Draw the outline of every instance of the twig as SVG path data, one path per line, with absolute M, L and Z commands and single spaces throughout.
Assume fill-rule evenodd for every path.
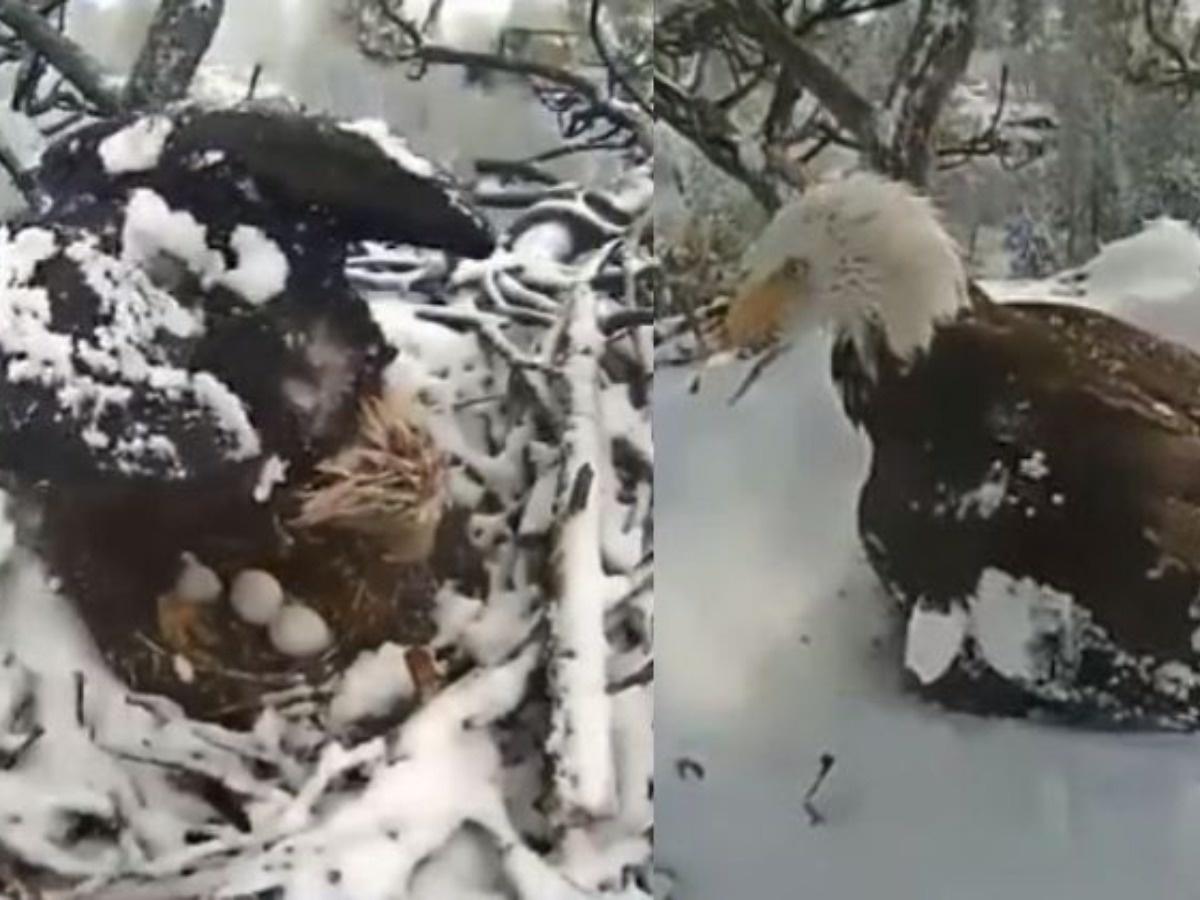
M 818 791 L 833 768 L 836 761 L 835 755 L 829 753 L 823 753 L 820 758 L 820 767 L 817 775 L 806 792 L 803 799 L 803 807 L 809 818 L 811 826 L 817 826 L 825 823 L 825 818 L 815 806 L 814 802 Z
M 0 762 L 0 769 L 7 771 L 16 768 L 34 745 L 45 733 L 43 726 L 37 723 L 33 728 L 12 751 L 5 754 Z
M 787 342 L 786 344 L 775 344 L 760 356 L 728 401 L 731 406 L 737 403 L 749 390 L 753 385 L 776 360 L 790 350 L 793 345 Z
M 539 79 L 567 89 L 584 99 L 610 121 L 630 132 L 640 147 L 648 153 L 654 148 L 650 122 L 623 105 L 606 97 L 599 86 L 584 76 L 563 68 L 529 60 L 516 59 L 492 53 L 463 50 L 447 46 L 420 42 L 418 37 L 418 41 L 401 60 L 413 60 L 425 65 L 451 65 L 511 73 L 534 79 Z

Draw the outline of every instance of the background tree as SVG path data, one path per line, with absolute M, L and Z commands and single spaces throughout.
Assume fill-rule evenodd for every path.
M 922 186 L 928 184 L 936 154 L 935 126 L 951 92 L 965 70 L 976 39 L 980 8 L 977 0 L 921 0 L 914 13 L 900 0 L 762 3 L 757 0 L 721 0 L 711 3 L 670 5 L 660 17 L 656 32 L 656 94 L 659 116 L 703 151 L 710 161 L 743 182 L 766 207 L 779 203 L 781 181 L 795 180 L 794 163 L 810 160 L 829 145 L 853 148 L 875 169 Z M 889 39 L 871 25 L 894 8 L 913 17 L 882 93 L 875 78 L 860 86 L 843 76 L 837 57 L 844 38 L 864 37 L 869 44 Z

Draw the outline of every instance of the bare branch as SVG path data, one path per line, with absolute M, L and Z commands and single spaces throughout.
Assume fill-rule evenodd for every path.
M 507 72 L 550 82 L 570 90 L 601 111 L 606 118 L 630 132 L 644 149 L 651 150 L 652 140 L 648 121 L 635 114 L 631 109 L 606 97 L 599 86 L 586 77 L 565 69 L 534 61 L 510 58 L 496 54 L 462 50 L 440 45 L 423 44 L 413 50 L 412 58 L 426 65 L 456 65 Z
M 603 0 L 591 0 L 588 25 L 592 43 L 606 68 L 619 85 L 640 108 L 651 118 L 654 114 L 651 99 L 643 96 L 622 70 L 621 64 L 614 58 L 604 39 L 600 17 Z
M 122 108 L 120 95 L 107 84 L 105 75 L 92 57 L 78 44 L 57 30 L 32 7 L 19 0 L 0 0 L 0 21 L 31 47 L 46 58 L 87 100 L 105 114 L 114 114 Z
M 798 37 L 803 37 L 816 28 L 831 22 L 852 18 L 870 12 L 879 11 L 908 2 L 908 0 L 864 0 L 864 2 L 854 4 L 846 3 L 828 3 L 801 19 L 792 32 Z
M 770 211 L 779 207 L 781 200 L 776 190 L 762 173 L 753 172 L 744 165 L 739 155 L 737 131 L 724 112 L 714 104 L 702 98 L 689 96 L 683 88 L 659 73 L 654 80 L 658 114 L 677 131 L 692 142 L 710 162 L 744 185 L 761 204 Z
M 761 41 L 764 48 L 780 65 L 784 73 L 801 87 L 812 93 L 841 127 L 853 134 L 867 156 L 882 168 L 886 155 L 879 128 L 879 120 L 875 107 L 826 63 L 797 39 L 778 17 L 771 12 L 758 0 L 722 0 L 727 3 L 735 3 L 745 23 Z
M 964 72 L 974 47 L 979 8 L 978 0 L 922 0 L 917 22 L 897 69 L 897 73 L 885 105 L 885 121 L 890 125 L 893 135 L 888 144 L 884 171 L 918 185 L 927 183 L 934 156 L 932 136 L 935 124 L 950 94 Z

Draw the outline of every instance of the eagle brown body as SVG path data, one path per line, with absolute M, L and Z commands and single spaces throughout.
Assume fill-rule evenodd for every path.
M 849 416 L 872 438 L 872 464 L 858 504 L 861 534 L 871 562 L 903 608 L 946 609 L 969 599 L 987 568 L 1069 595 L 1077 608 L 1055 647 L 1044 648 L 1050 662 L 1040 678 L 1025 684 L 999 677 L 968 638 L 951 667 L 924 689 L 951 706 L 1012 713 L 1042 705 L 1073 716 L 1114 722 L 1200 725 L 1199 692 L 1174 686 L 1161 672 L 1163 664 L 1191 665 L 1199 655 L 1193 647 L 1200 590 L 1200 356 L 1092 310 L 1050 303 L 994 304 L 975 291 L 970 307 L 937 328 L 929 350 L 905 366 L 878 344 L 870 367 L 845 340 L 836 343 L 832 370 Z M 992 485 L 991 504 L 969 502 L 982 485 Z

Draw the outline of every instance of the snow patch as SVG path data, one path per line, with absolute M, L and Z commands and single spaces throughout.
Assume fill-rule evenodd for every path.
M 172 663 L 173 669 L 178 679 L 185 684 L 189 684 L 193 683 L 196 675 L 194 666 L 185 656 L 177 654 L 172 657 Z
M 1070 658 L 1073 652 L 1071 623 L 1073 603 L 1071 596 L 1028 578 L 1018 579 L 998 569 L 988 567 L 981 575 L 970 605 L 971 631 L 981 655 L 990 667 L 1002 676 L 1021 681 L 1034 681 L 1049 676 L 1052 659 Z
M 1154 677 L 1155 687 L 1164 694 L 1178 700 L 1185 701 L 1189 698 L 1193 690 L 1200 685 L 1200 676 L 1189 666 L 1179 661 L 1169 661 L 1159 666 L 1155 671 Z
M 126 208 L 126 215 L 122 236 L 122 260 L 135 265 L 145 266 L 164 253 L 181 261 L 206 283 L 219 276 L 224 267 L 220 254 L 208 246 L 206 229 L 187 211 L 173 211 L 160 195 L 148 188 L 139 188 L 131 193 Z
M 958 655 L 967 631 L 967 614 L 961 607 L 954 606 L 947 611 L 941 611 L 916 605 L 908 620 L 905 647 L 905 667 L 916 675 L 922 684 L 927 685 L 937 681 L 951 666 Z
M 972 513 L 982 519 L 988 519 L 998 511 L 1004 502 L 1008 487 L 1008 472 L 996 464 L 992 469 L 985 480 L 975 489 L 962 495 L 959 500 L 957 508 L 957 517 L 962 520 Z
M 99 144 L 97 149 L 107 173 L 113 175 L 144 171 L 154 168 L 158 163 L 165 145 L 174 127 L 170 117 L 151 114 L 139 119 L 122 129 L 110 135 Z
M 288 462 L 277 455 L 272 454 L 263 463 L 258 480 L 252 494 L 254 500 L 259 503 L 266 503 L 270 498 L 275 487 L 286 482 L 289 466 Z
M 336 725 L 344 725 L 366 718 L 386 715 L 399 704 L 411 700 L 415 695 L 415 686 L 406 660 L 404 647 L 388 642 L 374 651 L 363 651 L 343 674 L 330 707 L 330 718 Z
M 1022 475 L 1031 480 L 1037 481 L 1046 477 L 1051 472 L 1046 462 L 1046 454 L 1039 450 L 1033 452 L 1030 456 L 1023 459 L 1019 462 L 1019 470 Z
M 425 178 L 434 178 L 437 170 L 431 162 L 414 153 L 403 139 L 393 134 L 386 123 L 380 119 L 362 119 L 338 125 L 342 130 L 368 138 L 387 156 L 411 174 Z
M 231 246 L 238 258 L 237 265 L 220 276 L 219 283 L 231 289 L 253 305 L 259 305 L 281 294 L 286 286 L 289 270 L 287 258 L 277 244 L 260 229 L 252 226 L 238 225 L 231 234 Z

